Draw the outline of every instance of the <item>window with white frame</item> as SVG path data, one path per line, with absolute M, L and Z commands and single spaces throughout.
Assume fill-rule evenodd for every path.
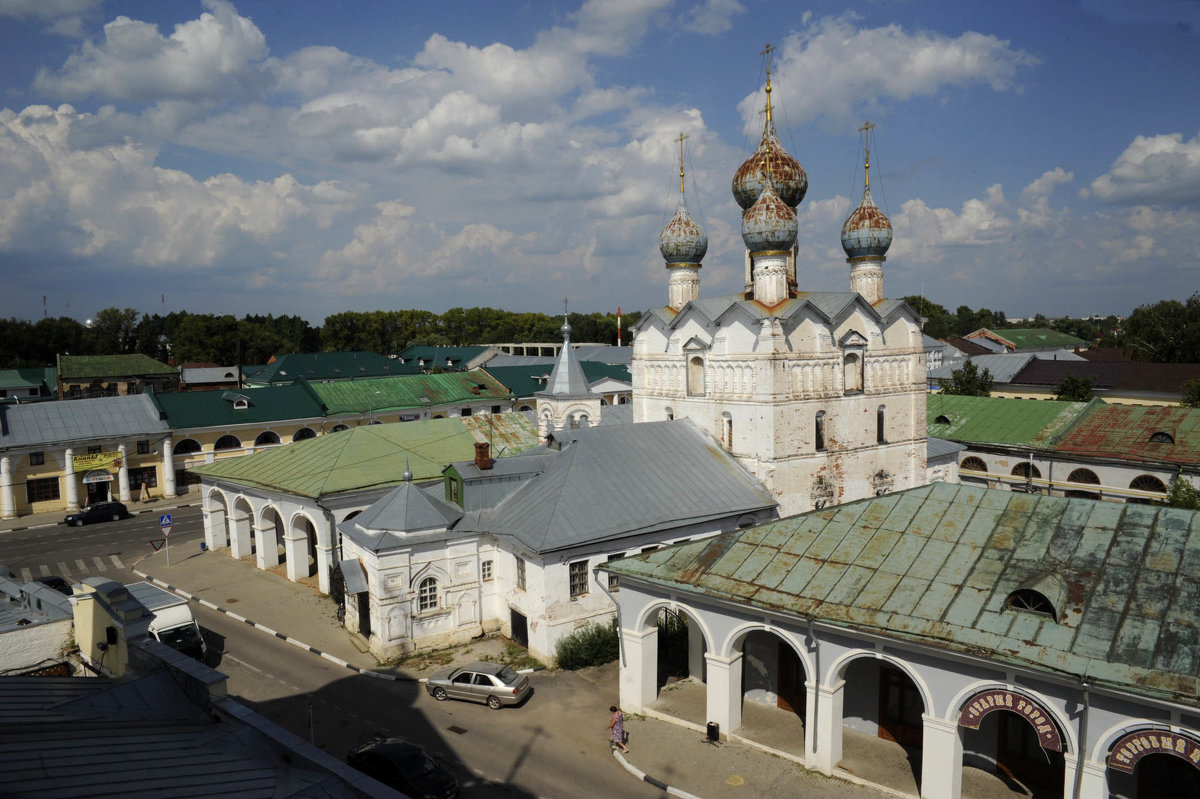
M 516 559 L 516 585 L 518 589 L 524 591 L 526 588 L 526 561 L 518 556 Z
M 492 560 L 483 560 L 481 566 L 481 577 L 483 581 L 490 581 L 494 579 L 494 568 Z
M 569 563 L 569 579 L 570 597 L 575 598 L 588 594 L 588 561 L 585 560 Z
M 608 575 L 608 589 L 611 591 L 619 590 L 620 587 L 619 576 L 610 572 Z M 609 555 L 607 559 L 609 562 L 625 557 L 624 553 L 616 553 L 618 554 Z
M 438 607 L 437 586 L 437 579 L 432 577 L 426 577 L 419 583 L 418 592 L 418 612 L 434 610 Z

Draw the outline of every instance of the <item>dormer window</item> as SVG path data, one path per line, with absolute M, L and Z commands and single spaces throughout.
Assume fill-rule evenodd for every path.
M 1163 431 L 1156 431 L 1150 436 L 1149 441 L 1152 443 L 1175 444 L 1174 437 L 1169 432 Z
M 1042 572 L 1025 581 L 1007 596 L 1004 609 L 1048 617 L 1057 623 L 1061 619 L 1066 607 L 1068 592 L 1065 580 L 1058 575 L 1050 572 Z
M 935 422 L 939 424 L 944 424 L 948 425 L 952 423 L 950 417 L 944 414 L 936 416 Z
M 1057 621 L 1055 609 L 1048 598 L 1038 592 L 1027 589 L 1019 589 L 1010 594 L 1006 601 L 1006 608 L 1017 611 L 1046 616 Z

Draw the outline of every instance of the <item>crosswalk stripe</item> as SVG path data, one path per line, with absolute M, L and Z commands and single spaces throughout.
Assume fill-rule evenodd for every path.
M 75 563 L 81 575 L 86 575 L 88 571 L 88 567 L 82 559 L 76 559 Z
M 57 565 L 60 575 L 65 577 L 70 575 L 70 570 L 65 562 L 58 562 Z
M 121 560 L 115 555 L 108 556 L 116 568 L 121 569 L 125 568 Z
M 95 556 L 92 558 L 96 566 L 97 570 L 101 571 L 105 571 L 107 567 L 100 557 Z
M 23 582 L 26 583 L 31 582 L 33 578 L 32 574 L 29 568 L 22 567 L 20 570 L 22 574 Z
M 42 576 L 51 576 L 51 571 L 48 566 L 43 564 L 39 567 L 42 573 Z

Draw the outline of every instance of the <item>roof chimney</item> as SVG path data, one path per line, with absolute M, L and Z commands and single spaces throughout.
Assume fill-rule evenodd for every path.
M 477 468 L 481 470 L 491 470 L 493 462 L 490 456 L 490 444 L 487 442 L 477 442 L 475 445 L 475 457 L 474 462 Z

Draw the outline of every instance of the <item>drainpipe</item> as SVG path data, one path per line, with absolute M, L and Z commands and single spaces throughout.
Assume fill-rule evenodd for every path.
M 1081 799 L 1081 787 L 1087 744 L 1088 721 L 1089 709 L 1089 684 L 1083 679 L 1081 685 L 1083 700 L 1083 708 L 1080 726 L 1080 738 L 1079 751 L 1076 757 L 1076 768 L 1073 793 L 1074 799 Z
M 806 619 L 808 627 L 808 636 L 812 644 L 815 674 L 814 679 L 818 688 L 818 694 L 814 703 L 812 715 L 814 729 L 810 733 L 810 737 L 812 741 L 812 754 L 816 754 L 819 724 L 818 726 L 819 701 L 820 671 L 819 650 L 814 633 L 813 618 L 810 614 Z
M 625 668 L 627 664 L 625 654 L 621 632 L 622 626 L 620 605 L 606 586 L 604 581 L 599 578 L 600 570 L 599 566 L 593 569 L 593 576 L 596 583 L 606 595 L 613 603 L 616 609 L 617 631 L 620 662 L 621 668 Z

